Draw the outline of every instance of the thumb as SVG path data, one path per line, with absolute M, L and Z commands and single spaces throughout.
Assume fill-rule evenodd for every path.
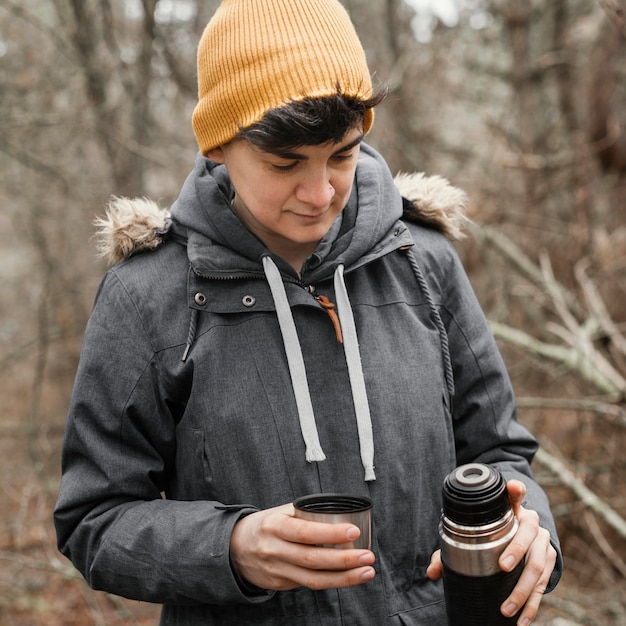
M 507 482 L 507 490 L 509 501 L 513 509 L 514 514 L 517 516 L 521 507 L 527 491 L 525 484 L 518 480 L 513 479 Z

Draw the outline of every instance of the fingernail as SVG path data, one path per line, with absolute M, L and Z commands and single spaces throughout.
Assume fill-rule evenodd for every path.
M 515 561 L 515 557 L 511 555 L 511 556 L 506 557 L 503 562 L 503 566 L 506 571 L 511 571 L 513 568 Z
M 375 570 L 373 569 L 369 569 L 363 573 L 361 577 L 362 582 L 363 581 L 367 581 L 373 579 L 375 575 Z
M 357 539 L 360 535 L 360 533 L 359 529 L 355 527 L 351 527 L 347 532 L 347 536 L 349 540 L 353 540 Z
M 514 603 L 510 603 L 505 606 L 505 607 L 503 611 L 507 616 L 511 616 L 515 614 L 517 607 Z
M 368 553 L 365 553 L 359 557 L 359 564 L 362 565 L 371 565 L 373 561 L 372 560 L 372 555 L 370 552 L 366 552 Z

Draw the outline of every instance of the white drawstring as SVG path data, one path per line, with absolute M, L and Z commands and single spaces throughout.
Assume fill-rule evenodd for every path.
M 355 322 L 344 279 L 344 265 L 339 265 L 334 274 L 335 297 L 344 340 L 344 348 L 356 416 L 362 462 L 365 472 L 365 481 L 372 481 L 376 479 L 374 469 L 374 444 L 371 418 L 359 348 Z
M 285 350 L 298 412 L 300 426 L 306 449 L 306 458 L 308 462 L 322 461 L 326 458 L 320 443 L 312 405 L 303 357 L 295 325 L 280 272 L 269 256 L 263 256 L 263 266 L 274 301 Z
M 275 304 L 297 407 L 300 426 L 306 449 L 306 458 L 307 462 L 322 461 L 326 458 L 320 444 L 303 357 L 291 308 L 289 304 L 280 272 L 270 257 L 266 255 L 263 259 L 264 270 Z M 334 282 L 338 313 L 343 335 L 343 343 L 357 424 L 361 458 L 364 469 L 366 482 L 376 480 L 374 469 L 374 444 L 371 418 L 354 319 L 344 280 L 344 268 L 341 264 L 335 272 Z

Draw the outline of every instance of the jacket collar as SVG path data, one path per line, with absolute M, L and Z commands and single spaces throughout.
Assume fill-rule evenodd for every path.
M 227 275 L 262 274 L 262 257 L 269 253 L 262 242 L 245 228 L 231 209 L 232 188 L 225 168 L 200 155 L 196 158 L 195 167 L 187 179 L 178 198 L 172 208 L 172 219 L 175 230 L 187 236 L 189 261 L 198 274 L 218 277 Z M 307 279 L 315 280 L 330 277 L 337 265 L 342 264 L 348 269 L 365 256 L 386 247 L 384 243 L 388 240 L 395 224 L 402 215 L 402 199 L 384 160 L 369 145 L 363 144 L 360 154 L 352 194 L 342 214 L 341 225 L 331 249 L 320 264 L 313 269 Z M 274 258 L 281 271 L 294 273 L 286 264 Z

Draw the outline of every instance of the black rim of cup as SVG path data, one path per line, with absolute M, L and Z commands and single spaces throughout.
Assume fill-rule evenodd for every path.
M 341 493 L 322 493 L 303 496 L 296 499 L 293 504 L 295 508 L 304 511 L 316 513 L 338 514 L 345 513 L 354 513 L 366 511 L 372 508 L 373 504 L 371 500 L 367 497 Z

